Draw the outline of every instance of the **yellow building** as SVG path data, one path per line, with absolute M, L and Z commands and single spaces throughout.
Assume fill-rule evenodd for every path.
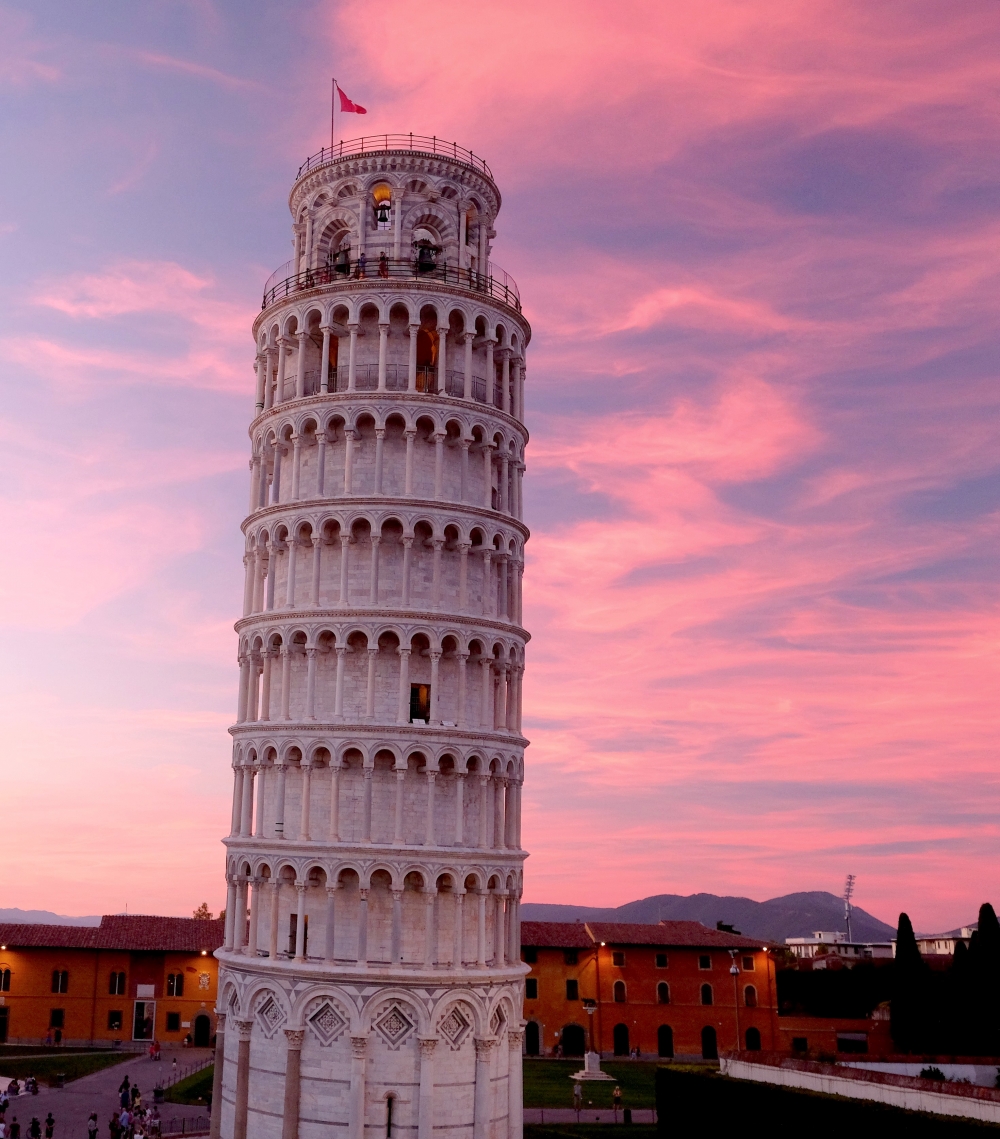
M 31 924 L 0 924 L 0 1043 L 102 1044 L 117 1041 L 159 1041 L 209 1046 L 214 1038 L 218 966 L 213 954 L 223 941 L 223 921 L 132 915 L 104 915 L 98 928 Z

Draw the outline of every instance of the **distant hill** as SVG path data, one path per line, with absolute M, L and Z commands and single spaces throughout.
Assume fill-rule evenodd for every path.
M 662 920 L 696 920 L 711 928 L 719 921 L 731 924 L 746 935 L 764 940 L 783 943 L 787 937 L 808 936 L 817 931 L 845 931 L 843 900 L 825 890 L 790 894 L 762 902 L 743 897 L 719 896 L 703 893 L 687 896 L 667 894 L 652 896 L 613 908 L 603 908 L 541 903 L 522 903 L 519 914 L 523 920 L 558 921 L 591 920 L 652 923 Z M 856 940 L 885 941 L 895 936 L 896 929 L 858 908 L 852 910 L 852 935 Z
M 7 923 L 39 924 L 77 926 L 99 926 L 101 919 L 99 915 L 77 916 L 66 916 L 43 910 L 25 910 L 17 908 L 0 908 L 0 922 Z

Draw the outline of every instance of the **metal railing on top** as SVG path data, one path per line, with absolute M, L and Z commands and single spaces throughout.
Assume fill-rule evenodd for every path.
M 348 260 L 292 274 L 279 281 L 274 279 L 289 267 L 289 262 L 270 276 L 262 301 L 262 310 L 279 300 L 301 291 L 333 284 L 362 280 L 425 280 L 438 281 L 485 294 L 520 313 L 521 305 L 517 285 L 507 273 L 491 263 L 487 274 L 481 274 L 469 268 L 459 268 L 412 258 L 359 260 L 352 263 Z
M 391 150 L 405 150 L 427 153 L 463 162 L 484 174 L 492 180 L 492 172 L 484 159 L 467 149 L 433 136 L 424 136 L 411 134 L 389 134 L 366 136 L 350 140 L 344 140 L 309 157 L 299 168 L 296 179 L 319 166 L 342 157 Z

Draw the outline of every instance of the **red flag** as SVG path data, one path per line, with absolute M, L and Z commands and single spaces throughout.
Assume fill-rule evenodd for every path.
M 343 112 L 353 112 L 361 114 L 367 114 L 366 108 L 355 103 L 345 95 L 342 89 L 338 85 L 337 89 L 340 99 L 340 110 Z

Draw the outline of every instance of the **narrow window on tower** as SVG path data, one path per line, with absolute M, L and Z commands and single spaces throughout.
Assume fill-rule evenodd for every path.
M 410 722 L 416 722 L 420 721 L 426 723 L 430 721 L 430 685 L 422 684 L 412 684 L 410 692 Z
M 387 1109 L 386 1118 L 386 1139 L 392 1139 L 393 1114 L 394 1096 L 387 1096 L 386 1105 Z

